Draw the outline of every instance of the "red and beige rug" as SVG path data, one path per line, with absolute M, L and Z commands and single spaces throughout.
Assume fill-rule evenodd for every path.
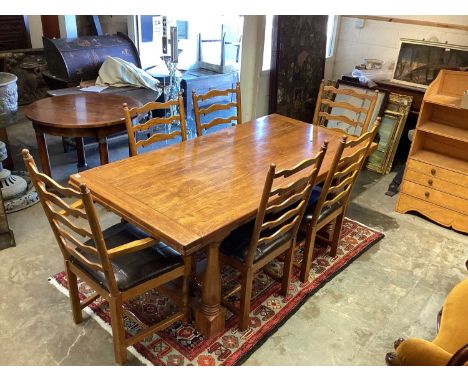
M 284 297 L 279 294 L 281 284 L 262 272 L 258 273 L 254 281 L 249 328 L 243 332 L 237 330 L 237 317 L 226 309 L 226 328 L 219 336 L 207 340 L 190 324 L 176 323 L 165 330 L 151 336 L 129 348 L 130 352 L 142 362 L 149 365 L 235 365 L 241 363 L 285 322 L 312 295 L 360 255 L 384 236 L 383 234 L 352 220 L 346 219 L 344 223 L 337 255 L 330 258 L 327 248 L 316 248 L 318 257 L 314 261 L 308 282 L 303 284 L 297 279 L 299 270 L 295 269 L 288 296 Z M 154 291 L 130 301 L 125 307 L 147 326 L 162 319 L 175 308 L 169 299 Z M 100 323 L 111 334 L 109 309 L 106 301 L 99 299 L 84 310 Z M 225 268 L 222 273 L 223 289 L 230 290 L 238 278 L 238 274 L 232 268 Z M 67 296 L 68 286 L 65 272 L 61 272 L 48 280 Z M 132 335 L 142 329 L 138 322 L 125 317 L 126 331 Z M 79 282 L 80 297 L 84 299 L 94 292 L 83 282 Z M 273 271 L 281 273 L 282 262 L 273 262 L 270 266 Z M 297 253 L 298 261 L 302 256 L 302 246 L 298 244 Z M 234 303 L 239 299 L 233 295 Z

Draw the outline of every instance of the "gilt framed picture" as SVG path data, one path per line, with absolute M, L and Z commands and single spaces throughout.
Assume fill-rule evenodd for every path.
M 464 70 L 468 69 L 468 46 L 457 45 L 453 45 L 445 43 L 432 42 L 423 40 L 401 39 L 400 43 L 400 47 L 394 70 L 392 81 L 398 83 L 425 88 L 435 79 L 441 69 Z

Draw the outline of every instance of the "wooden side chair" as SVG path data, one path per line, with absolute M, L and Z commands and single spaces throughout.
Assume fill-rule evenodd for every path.
M 79 191 L 61 186 L 48 176 L 39 172 L 29 151 L 24 149 L 23 158 L 64 258 L 69 287 L 71 304 L 74 322 L 78 325 L 82 320 L 82 310 L 100 296 L 109 302 L 116 363 L 123 364 L 127 358 L 126 348 L 156 331 L 162 330 L 178 320 L 188 320 L 190 313 L 188 302 L 189 295 L 188 280 L 191 266 L 189 257 L 185 258 L 175 251 L 140 231 L 128 223 L 118 223 L 102 231 L 89 189 L 82 183 Z M 155 288 L 166 294 L 177 303 L 179 310 L 162 321 L 144 329 L 133 337 L 127 337 L 124 328 L 124 314 L 130 317 L 131 313 L 125 311 L 122 303 Z M 91 296 L 80 302 L 77 277 L 84 281 L 97 292 Z M 182 277 L 182 291 L 173 293 L 163 285 Z M 61 197 L 73 198 L 77 201 L 71 204 Z
M 346 88 L 339 88 L 329 85 L 325 85 L 323 79 L 320 86 L 313 119 L 313 125 L 315 125 L 327 128 L 332 128 L 329 124 L 330 121 L 337 121 L 355 129 L 360 129 L 359 134 L 351 134 L 347 128 L 338 126 L 334 127 L 348 134 L 359 136 L 367 132 L 376 104 L 378 97 L 378 89 L 372 95 Z M 331 112 L 333 108 L 343 109 L 343 113 L 347 112 L 351 113 L 352 118 L 343 114 L 336 114 Z M 336 100 L 336 95 L 345 95 L 349 97 L 349 102 Z M 356 106 L 351 103 L 353 99 L 362 106 Z M 365 115 L 364 120 L 358 120 L 359 115 Z
M 236 124 L 242 124 L 241 96 L 240 83 L 237 82 L 235 89 L 218 90 L 214 89 L 204 94 L 198 95 L 194 90 L 192 93 L 193 107 L 194 111 L 197 134 L 198 137 L 203 135 L 203 131 L 211 128 L 217 125 L 229 123 L 236 121 Z M 234 107 L 236 108 L 236 114 L 228 117 L 217 117 L 205 123 L 201 123 L 201 117 L 217 111 L 229 110 Z M 216 102 L 218 103 L 211 103 L 209 106 L 201 108 L 200 104 L 216 97 L 225 97 L 235 95 L 236 100 L 226 103 Z
M 242 283 L 222 298 L 222 302 L 226 307 L 239 315 L 239 328 L 243 330 L 247 329 L 250 322 L 249 317 L 252 287 L 254 273 L 279 256 L 285 254 L 283 271 L 281 293 L 287 296 L 291 275 L 296 236 L 306 205 L 326 151 L 327 145 L 326 142 L 315 158 L 304 160 L 293 168 L 277 171 L 275 164 L 271 165 L 267 175 L 261 200 L 256 219 L 234 230 L 220 245 L 220 256 L 222 263 L 228 265 L 242 273 Z M 239 309 L 229 302 L 228 298 L 239 291 L 241 297 Z M 289 178 L 294 179 L 285 186 L 284 181 Z M 283 181 L 283 183 L 272 187 L 275 181 Z
M 154 143 L 180 136 L 183 142 L 187 140 L 186 124 L 182 94 L 180 92 L 177 100 L 172 100 L 165 102 L 150 102 L 141 107 L 137 107 L 129 109 L 127 104 L 123 104 L 125 119 L 129 142 L 130 156 L 134 156 L 138 154 L 138 148 L 147 146 Z M 154 110 L 167 110 L 175 107 L 179 107 L 179 114 L 166 117 L 157 117 L 151 118 L 143 123 L 135 123 L 133 122 L 143 115 L 148 114 Z M 154 132 L 153 130 L 155 126 L 166 125 L 171 125 L 172 127 L 175 122 L 179 123 L 180 129 L 171 129 L 170 133 Z M 137 133 L 146 132 L 148 138 L 141 140 L 137 140 Z
M 352 188 L 367 157 L 369 150 L 380 124 L 380 116 L 374 124 L 373 128 L 356 139 L 348 139 L 347 135 L 342 137 L 325 181 L 321 187 L 315 187 L 302 220 L 301 229 L 306 235 L 303 260 L 301 266 L 300 281 L 307 282 L 313 258 L 313 252 L 317 232 L 329 224 L 334 222 L 330 255 L 334 256 L 337 250 L 340 234 L 350 197 Z

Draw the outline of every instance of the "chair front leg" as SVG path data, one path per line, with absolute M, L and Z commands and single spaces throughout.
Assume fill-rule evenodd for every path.
M 334 228 L 331 245 L 330 255 L 331 257 L 335 257 L 337 253 L 337 250 L 339 242 L 342 226 L 344 219 L 345 211 L 343 211 L 336 219 L 335 221 Z
M 301 269 L 300 276 L 300 280 L 303 284 L 308 281 L 310 270 L 312 264 L 313 258 L 313 252 L 315 243 L 315 239 L 317 231 L 316 227 L 309 226 L 307 230 L 306 242 L 305 242 L 303 259 Z
M 77 324 L 81 323 L 82 319 L 82 311 L 80 302 L 77 278 L 70 268 L 69 262 L 65 260 L 65 265 L 67 276 L 69 288 L 69 294 L 74 322 Z
M 242 275 L 241 290 L 240 292 L 241 296 L 240 306 L 239 329 L 242 331 L 246 330 L 249 326 L 250 322 L 250 316 L 249 318 L 250 309 L 252 288 L 253 278 L 253 271 L 251 267 Z
M 122 299 L 120 293 L 117 297 L 112 296 L 109 300 L 111 319 L 111 325 L 112 329 L 115 359 L 118 364 L 123 365 L 127 360 L 127 351 L 125 341 L 125 331 L 124 327 L 123 316 Z

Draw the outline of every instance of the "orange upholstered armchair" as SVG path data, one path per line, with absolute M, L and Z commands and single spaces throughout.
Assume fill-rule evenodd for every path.
M 438 333 L 435 339 L 431 342 L 422 339 L 412 338 L 406 340 L 400 339 L 395 342 L 395 352 L 386 354 L 386 359 L 387 365 L 396 366 L 441 366 L 446 365 L 450 366 L 463 365 L 468 365 L 468 279 L 466 279 L 454 287 L 447 297 L 438 317 Z

